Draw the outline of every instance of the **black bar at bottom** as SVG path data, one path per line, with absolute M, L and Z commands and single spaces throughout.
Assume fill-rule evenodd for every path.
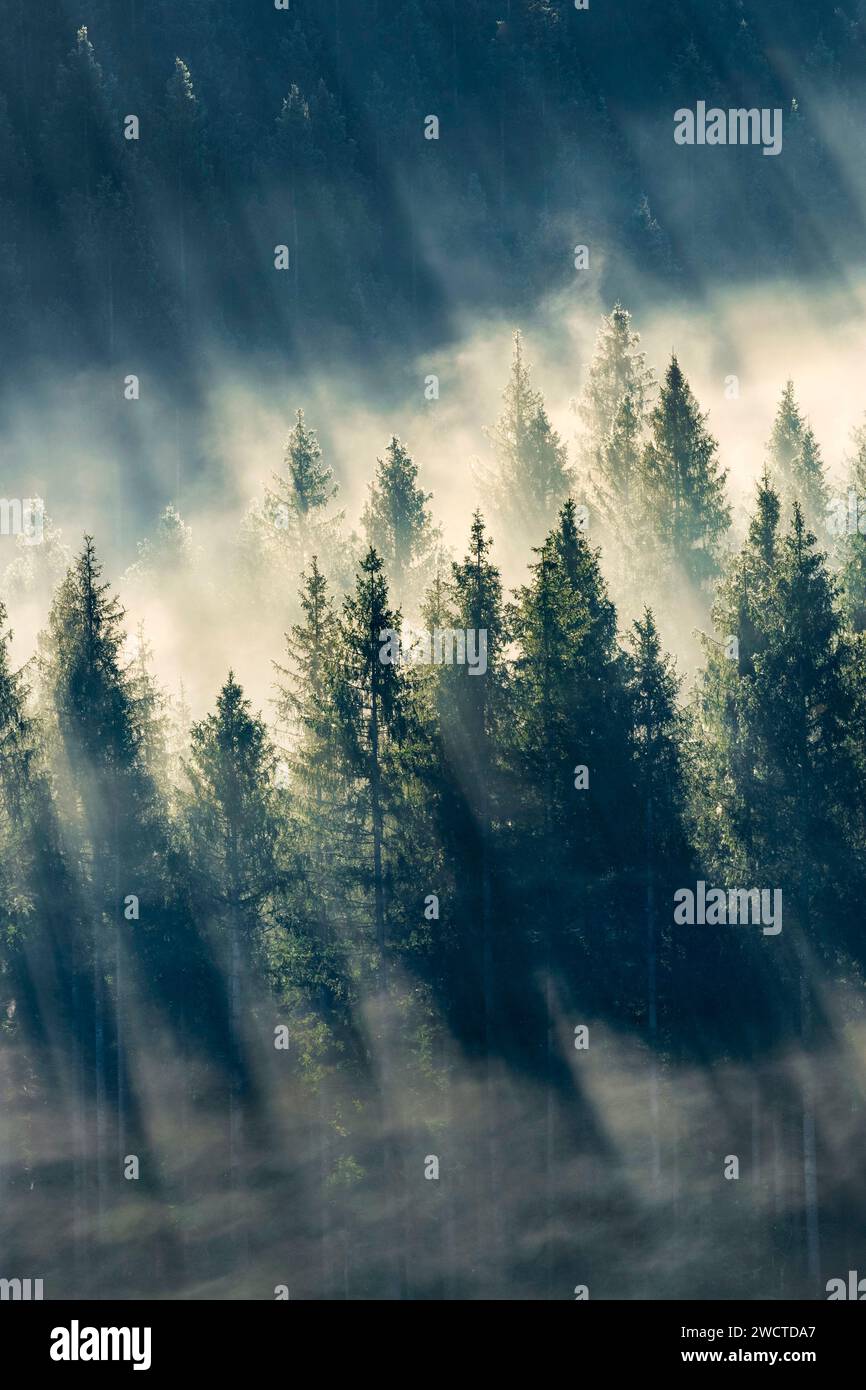
M 386 1323 L 377 1328 L 377 1306 L 289 1301 L 264 1307 L 258 1302 L 5 1302 L 0 1305 L 0 1331 L 5 1365 L 15 1364 L 18 1371 L 94 1377 L 104 1370 L 160 1380 L 182 1374 L 311 1376 L 310 1358 L 332 1379 L 343 1370 L 357 1376 L 372 1350 L 368 1335 L 374 1330 L 379 1341 L 375 1361 L 391 1367 L 395 1379 L 422 1377 L 427 1384 L 438 1367 L 452 1377 L 469 1359 L 483 1373 L 519 1353 L 525 1369 L 551 1370 L 551 1352 L 567 1356 L 573 1369 L 662 1371 L 719 1366 L 810 1367 L 825 1374 L 851 1365 L 860 1350 L 865 1326 L 861 1313 L 836 1302 L 673 1303 L 577 1301 L 558 1314 L 536 1302 L 526 1312 L 511 1303 L 506 1324 L 500 1324 L 493 1306 L 480 1303 L 389 1309 Z M 449 1333 L 461 1333 L 459 1344 Z

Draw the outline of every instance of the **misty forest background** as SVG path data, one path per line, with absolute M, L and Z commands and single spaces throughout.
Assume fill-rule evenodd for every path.
M 7 442 L 2 492 L 48 498 L 42 544 L 0 538 L 0 1277 L 44 1278 L 46 1297 L 340 1298 L 599 1298 L 824 1298 L 826 1280 L 862 1266 L 866 1223 L 862 900 L 866 891 L 866 527 L 849 526 L 849 490 L 866 510 L 866 400 L 851 395 L 848 448 L 829 459 L 784 368 L 743 477 L 733 478 L 683 356 L 648 360 L 635 325 L 660 301 L 700 305 L 719 281 L 779 288 L 819 275 L 848 291 L 862 228 L 863 8 L 789 3 L 595 7 L 581 14 L 563 0 L 253 6 L 224 0 L 4 3 L 0 69 L 0 274 L 3 437 L 36 434 L 47 381 L 76 434 L 93 402 L 112 447 L 92 465 L 86 537 L 67 498 L 80 479 L 50 448 L 19 483 Z M 447 524 L 403 426 L 408 378 L 437 430 L 438 390 L 417 362 L 494 315 L 516 324 L 496 412 L 473 414 L 480 455 L 470 471 L 455 438 Z M 281 381 L 284 449 L 228 529 L 211 524 L 225 477 L 201 440 L 214 361 Z M 568 437 L 551 417 L 529 346 L 574 287 L 573 243 L 606 248 L 584 308 L 603 302 L 574 379 Z M 672 110 L 696 101 L 784 107 L 784 154 L 719 149 L 712 167 L 672 144 Z M 697 883 L 783 889 L 783 930 L 673 925 L 673 893 Z M 394 423 L 348 480 L 328 449 L 347 371 Z M 380 661 L 381 632 L 484 629 L 488 668 Z M 233 653 L 202 701 L 198 682 L 210 647 Z M 157 436 L 173 486 L 146 459 Z M 140 141 L 122 139 L 128 112 L 141 115 Z M 274 271 L 274 243 L 289 245 L 290 271 Z M 142 380 L 142 400 L 123 399 L 127 372 Z M 440 141 L 422 139 L 429 112 L 442 120 Z

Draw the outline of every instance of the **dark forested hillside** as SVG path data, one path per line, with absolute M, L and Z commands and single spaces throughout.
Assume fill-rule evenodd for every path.
M 866 818 L 866 401 L 862 396 L 863 4 L 574 5 L 570 0 L 327 0 L 41 0 L 0 0 L 0 259 L 5 477 L 46 479 L 46 495 L 0 501 L 0 1278 L 43 1278 L 46 1299 L 819 1299 L 864 1258 Z M 781 148 L 694 149 L 673 140 L 674 110 L 703 103 L 783 112 Z M 841 423 L 826 396 L 842 362 L 846 389 Z
M 467 311 L 527 312 L 539 297 L 570 285 L 574 243 L 604 244 L 602 291 L 640 304 L 656 293 L 691 294 L 717 278 L 839 273 L 862 242 L 863 8 L 855 1 L 836 8 L 777 0 L 649 5 L 633 0 L 578 12 L 571 0 L 449 0 L 425 7 L 414 0 L 285 0 L 200 0 L 2 0 L 4 42 L 0 56 L 0 283 L 6 304 L 3 365 L 7 373 L 35 353 L 107 364 L 135 353 L 169 381 L 180 367 L 195 379 L 199 353 L 214 342 L 285 357 L 357 353 L 357 334 L 383 358 L 443 339 Z M 786 123 L 783 161 L 718 150 L 711 164 L 671 140 L 669 113 L 702 97 L 711 105 L 782 108 Z M 291 273 L 274 277 L 274 246 L 288 247 Z

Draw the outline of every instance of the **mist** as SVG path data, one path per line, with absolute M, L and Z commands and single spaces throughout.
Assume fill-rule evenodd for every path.
M 333 372 L 287 373 L 261 360 L 252 372 L 242 361 L 213 352 L 201 370 L 201 406 L 179 440 L 171 403 L 143 388 L 141 400 L 123 400 L 122 382 L 87 372 L 47 387 L 40 383 L 16 402 L 5 429 L 7 496 L 39 496 L 70 554 L 85 532 L 92 533 L 127 610 L 130 634 L 143 622 L 159 682 L 174 692 L 182 681 L 196 717 L 205 711 L 230 665 L 235 665 L 257 705 L 267 712 L 273 693 L 272 661 L 281 657 L 283 635 L 296 613 L 285 604 L 227 575 L 226 562 L 238 545 L 244 517 L 279 469 L 297 408 L 316 431 L 339 486 L 339 502 L 356 559 L 364 546 L 360 517 L 376 463 L 394 433 L 406 444 L 419 467 L 419 479 L 453 556 L 461 554 L 473 509 L 486 505 L 478 465 L 491 459 L 484 428 L 496 419 L 508 376 L 514 328 L 523 329 L 534 384 L 542 390 L 552 423 L 575 458 L 582 429 L 576 411 L 601 314 L 610 309 L 590 286 L 576 306 L 572 294 L 540 302 L 527 324 L 499 319 L 464 325 L 453 345 L 416 356 L 376 397 L 367 380 L 342 363 Z M 862 422 L 859 363 L 866 338 L 865 284 L 852 273 L 846 285 L 806 289 L 794 283 L 750 290 L 720 288 L 700 306 L 667 308 L 659 303 L 636 323 L 648 361 L 658 376 L 675 350 L 719 444 L 734 514 L 734 535 L 743 535 L 780 391 L 789 377 L 820 442 L 834 496 L 845 494 L 851 430 Z M 184 576 L 160 575 L 159 594 L 143 598 L 122 581 L 138 557 L 137 544 L 155 531 L 161 510 L 173 503 L 192 530 L 195 562 Z M 36 593 L 15 593 L 15 654 L 22 664 L 32 655 L 50 603 L 51 585 L 35 584 Z M 495 535 L 497 557 L 510 586 L 522 582 L 538 535 Z M 662 629 L 666 648 L 693 662 L 692 626 L 671 622 Z M 638 614 L 647 595 L 618 593 L 622 628 Z M 3 537 L 0 558 L 9 564 L 16 555 L 15 537 Z M 286 584 L 295 593 L 304 561 L 299 555 Z M 429 376 L 438 377 L 438 400 L 424 398 Z M 585 480 L 577 475 L 574 496 L 581 502 Z M 112 411 L 104 410 L 106 395 L 117 397 Z M 236 621 L 224 622 L 228 604 Z
M 0 1277 L 41 1279 L 51 1300 L 817 1300 L 862 1260 L 866 952 L 859 927 L 866 890 L 866 527 L 831 527 L 831 501 L 852 496 L 866 516 L 863 11 L 776 0 L 575 8 L 570 0 L 258 6 L 56 0 L 12 7 L 0 67 L 0 488 L 5 504 L 41 499 L 39 536 L 0 534 Z M 756 146 L 680 146 L 673 113 L 700 103 L 781 114 L 773 159 Z M 677 895 L 696 882 L 778 903 L 778 933 L 745 922 L 677 920 Z M 382 635 L 421 628 L 471 635 L 484 667 L 461 659 L 387 663 Z

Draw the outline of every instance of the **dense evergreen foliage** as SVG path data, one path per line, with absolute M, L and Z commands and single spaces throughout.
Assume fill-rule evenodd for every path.
M 745 1066 L 756 1095 L 749 1121 L 761 1258 L 749 1263 L 744 1231 L 719 1235 L 738 1254 L 737 1293 L 814 1295 L 828 1257 L 846 1269 L 848 1231 L 832 1175 L 833 1124 L 822 1110 L 818 1076 L 834 1031 L 857 1023 L 864 961 L 859 915 L 866 886 L 861 561 L 856 527 L 822 550 L 805 518 L 823 504 L 826 533 L 839 531 L 789 383 L 743 539 L 732 538 L 724 472 L 708 424 L 675 356 L 657 387 L 626 309 L 605 317 L 579 408 L 585 425 L 575 461 L 550 427 L 518 338 L 495 444 L 501 471 L 491 510 L 507 528 L 509 499 L 540 534 L 522 584 L 507 592 L 485 516 L 474 513 L 461 558 L 449 560 L 415 461 L 395 436 L 375 466 L 360 536 L 346 536 L 335 483 L 312 426 L 297 411 L 281 469 L 223 573 L 228 614 L 236 564 L 255 553 L 271 603 L 294 580 L 270 718 L 256 712 L 232 670 L 200 720 L 159 687 L 144 630 L 128 645 L 124 612 L 88 536 L 57 584 L 35 660 L 14 671 L 5 608 L 0 609 L 2 1013 L 8 1060 L 4 1084 L 18 1164 L 6 1181 L 68 1203 L 53 1266 L 85 1290 L 225 1287 L 265 1298 L 282 1281 L 325 1296 L 565 1296 L 581 1259 L 603 1289 L 618 1279 L 645 1298 L 645 1275 L 617 1270 L 610 1231 L 635 1219 L 623 1158 L 600 1128 L 578 1035 L 583 1027 L 612 1066 L 612 1039 L 632 1040 L 641 1100 L 632 1138 L 648 1190 L 677 1223 L 680 1162 L 714 1175 L 724 1155 L 664 1123 L 686 1075 Z M 782 890 L 784 928 L 677 925 L 674 894 L 701 881 L 726 888 Z M 201 557 L 188 525 L 170 505 L 122 583 L 164 598 L 165 569 L 192 575 Z M 703 662 L 687 681 L 676 671 L 650 603 L 672 591 L 704 611 Z M 619 578 L 637 554 L 628 523 L 638 524 L 646 566 L 636 618 L 616 610 L 605 577 L 606 553 Z M 40 1160 L 45 1115 L 64 1115 L 61 1163 Z M 605 1235 L 582 1252 L 560 1226 L 564 1218 Z M 854 434 L 851 487 L 862 482 L 862 428 Z M 226 1203 L 229 1235 L 200 1210 L 211 1202 Z M 702 1289 L 726 1290 L 727 1276 L 698 1267 Z M 112 1274 L 94 1252 L 115 1230 Z M 862 1102 L 850 1096 L 848 1124 L 863 1132 Z M 663 1290 L 683 1292 L 677 1270 L 666 1269 Z M 541 1232 L 534 1255 L 521 1254 L 531 1228 Z M 737 1153 L 733 1113 L 721 1143 Z M 466 1243 L 492 1264 L 480 1277 Z M 799 1076 L 782 1064 L 796 1050 Z
M 779 329 L 757 317 L 803 288 L 816 338 L 855 316 L 865 225 L 861 165 L 866 0 L 678 0 L 673 6 L 544 0 L 0 0 L 0 412 L 11 490 L 51 493 L 38 536 L 19 534 L 0 565 L 0 1272 L 41 1279 L 52 1298 L 814 1298 L 863 1261 L 866 797 L 866 420 L 854 399 L 842 497 L 824 419 L 808 420 L 801 364 L 771 363 L 775 408 L 747 390 L 755 480 L 729 446 L 736 429 L 701 403 L 709 373 L 739 400 L 740 378 Z M 699 103 L 783 114 L 784 151 L 693 147 L 674 141 L 674 111 Z M 277 414 L 283 432 L 254 498 L 244 492 Z M 516 322 L 498 407 L 485 375 Z M 661 347 L 650 363 L 635 325 L 651 310 Z M 608 306 L 584 361 L 585 326 Z M 149 504 L 149 538 L 132 541 Z
M 196 378 L 195 356 L 215 342 L 305 358 L 357 351 L 356 333 L 393 363 L 408 345 L 436 342 L 471 308 L 527 313 L 542 295 L 570 285 L 575 241 L 604 257 L 602 292 L 645 297 L 659 285 L 691 291 L 704 277 L 811 272 L 819 254 L 827 271 L 858 249 L 865 229 L 844 161 L 862 129 L 863 12 L 856 0 L 830 8 L 785 0 L 686 0 L 669 10 L 635 1 L 578 12 L 572 0 L 452 0 L 424 7 L 415 0 L 294 0 L 279 10 L 272 1 L 178 0 L 6 0 L 0 71 L 0 289 L 5 307 L 4 369 L 60 349 L 74 362 L 145 364 L 166 381 Z M 721 150 L 704 162 L 672 144 L 671 114 L 701 98 L 725 107 L 756 104 L 785 111 L 785 161 L 744 158 Z M 274 246 L 290 250 L 289 273 L 274 276 Z M 438 140 L 424 139 L 430 114 L 441 122 Z M 139 119 L 139 139 L 126 138 L 128 115 Z M 809 217 L 791 216 L 796 197 L 808 205 Z

